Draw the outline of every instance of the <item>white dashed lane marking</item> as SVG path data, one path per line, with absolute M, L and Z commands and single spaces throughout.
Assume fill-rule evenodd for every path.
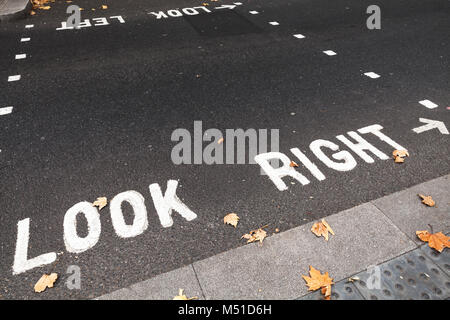
M 30 25 L 26 25 L 25 28 L 30 29 L 28 28 L 32 28 L 35 26 L 32 24 Z
M 26 54 L 16 54 L 15 58 L 16 60 L 25 59 L 26 58 Z
M 305 36 L 301 34 L 294 34 L 293 36 L 296 38 L 301 39 L 305 38 Z
M 429 109 L 432 109 L 438 107 L 438 105 L 429 100 L 421 100 L 423 101 L 419 101 L 419 103 Z
M 5 115 L 12 113 L 13 107 L 11 106 L 6 107 L 0 108 L 0 116 Z
M 258 11 L 249 11 L 250 14 L 255 15 L 259 13 Z
M 21 76 L 19 75 L 12 75 L 14 76 L 9 76 L 8 78 L 8 82 L 11 82 L 20 80 Z
M 274 26 L 280 25 L 279 24 L 279 23 L 275 21 L 270 22 L 268 23 Z
M 322 52 L 329 56 L 333 56 L 338 54 L 337 53 L 331 50 L 327 50 Z
M 373 72 L 367 72 L 363 74 L 373 79 L 379 78 L 381 76 Z
M 30 41 L 30 40 L 29 36 L 28 38 L 21 38 L 21 42 L 26 42 Z

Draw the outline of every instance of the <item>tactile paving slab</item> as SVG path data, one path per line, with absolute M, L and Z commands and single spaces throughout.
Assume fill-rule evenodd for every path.
M 342 280 L 333 285 L 332 288 L 331 300 L 364 300 L 364 298 L 358 291 L 354 285 L 346 280 Z M 324 300 L 324 296 L 320 293 L 320 289 L 298 299 L 299 300 Z
M 450 277 L 435 263 L 423 251 L 427 249 L 419 248 L 408 253 L 389 261 L 379 265 L 379 284 L 374 289 L 374 282 L 368 283 L 368 280 L 374 279 L 374 272 L 364 271 L 356 275 L 360 280 L 354 283 L 360 293 L 367 299 L 376 300 L 395 300 L 399 299 L 406 300 L 437 300 L 450 300 Z M 448 262 L 448 250 L 445 255 L 436 259 L 447 259 L 447 262 L 443 261 L 444 265 Z
M 450 275 L 450 249 L 445 249 L 440 253 L 434 249 L 430 248 L 428 244 L 427 244 L 420 247 L 423 252 L 429 258 L 443 270 L 449 277 Z

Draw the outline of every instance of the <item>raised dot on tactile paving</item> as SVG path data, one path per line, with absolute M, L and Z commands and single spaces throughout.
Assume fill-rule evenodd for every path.
M 400 284 L 396 284 L 395 287 L 396 289 L 401 291 L 402 289 L 403 291 L 403 286 Z
M 391 276 L 391 272 L 387 270 L 385 270 L 384 273 L 386 276 Z
M 403 271 L 403 268 L 399 265 L 394 266 L 398 269 L 398 270 Z
M 439 274 L 439 272 L 436 268 L 432 268 L 431 271 L 433 271 L 435 274 Z
M 390 296 L 391 294 L 391 292 L 389 290 L 385 289 L 384 288 L 383 292 L 386 296 Z
M 441 295 L 442 294 L 442 290 L 436 287 L 435 286 L 434 291 L 437 295 Z
M 421 256 L 417 257 L 422 261 L 426 260 L 425 259 L 425 257 Z
M 408 259 L 407 258 L 407 263 L 412 266 L 414 266 L 415 265 L 413 261 Z
M 430 296 L 426 293 L 422 293 L 421 296 L 423 299 L 429 300 L 430 298 Z
M 345 289 L 348 293 L 352 293 L 353 291 L 351 287 L 346 286 Z
M 414 279 L 408 279 L 408 283 L 411 285 L 414 285 L 416 283 Z
M 374 295 L 371 295 L 370 298 L 372 300 L 378 300 L 378 297 Z

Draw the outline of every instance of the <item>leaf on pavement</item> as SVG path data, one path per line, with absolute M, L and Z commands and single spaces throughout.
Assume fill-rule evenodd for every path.
M 431 196 L 425 196 L 421 194 L 418 194 L 418 196 L 422 199 L 422 203 L 426 205 L 431 207 L 435 206 L 435 202 L 432 198 Z
M 290 167 L 299 167 L 297 163 L 293 161 L 290 162 Z
M 228 213 L 224 218 L 224 223 L 227 224 L 234 226 L 236 229 L 239 219 L 240 219 L 236 213 Z
M 98 199 L 92 203 L 93 206 L 97 206 L 99 209 L 99 211 L 107 205 L 107 198 L 105 197 L 98 197 L 100 198 L 96 198 Z
M 102 5 L 102 9 L 107 9 L 109 7 L 106 5 Z
M 312 226 L 311 230 L 315 235 L 319 237 L 322 236 L 324 237 L 327 242 L 328 240 L 328 232 L 329 232 L 333 235 L 335 235 L 334 232 L 329 225 L 325 220 L 326 219 L 322 219 L 321 222 L 317 222 Z
M 321 293 L 324 295 L 327 300 L 331 295 L 331 285 L 334 284 L 332 278 L 330 278 L 328 272 L 326 272 L 323 274 L 318 270 L 311 266 L 310 267 L 310 272 L 309 270 L 310 276 L 306 276 L 302 275 L 303 279 L 306 281 L 306 285 L 310 288 L 307 289 L 310 291 L 314 291 L 320 289 L 321 289 Z
M 54 284 L 58 277 L 57 273 L 52 273 L 49 275 L 46 274 L 42 275 L 42 276 L 35 285 L 34 288 L 35 292 L 39 293 L 44 291 L 47 287 L 50 288 L 52 288 Z
M 406 156 L 409 156 L 409 154 L 407 150 L 394 150 L 393 153 L 394 161 L 397 163 L 403 163 Z
M 222 136 L 218 141 L 217 143 L 220 144 L 224 141 L 224 139 Z
M 423 231 L 416 231 L 416 235 L 417 235 L 419 239 L 425 242 L 428 242 L 429 246 L 439 252 L 442 252 L 445 247 L 450 248 L 450 237 L 445 236 L 442 232 L 440 232 L 432 234 L 425 230 Z
M 198 297 L 187 298 L 187 296 L 183 294 L 184 289 L 179 289 L 179 291 L 178 296 L 176 296 L 172 299 L 175 300 L 189 300 L 198 299 Z
M 250 231 L 248 234 L 244 234 L 241 238 L 247 239 L 247 243 L 251 243 L 256 241 L 260 241 L 261 244 L 267 235 L 267 232 L 264 230 L 263 229 L 267 227 L 267 226 L 268 225 L 264 226 L 255 230 Z

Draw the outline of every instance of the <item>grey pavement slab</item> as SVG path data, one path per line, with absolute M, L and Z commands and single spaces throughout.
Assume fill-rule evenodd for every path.
M 211 299 L 294 299 L 308 293 L 305 282 L 300 275 L 308 275 L 310 265 L 323 272 L 328 271 L 331 277 L 338 281 L 364 269 L 368 266 L 380 263 L 415 248 L 415 245 L 372 204 L 364 204 L 328 217 L 327 221 L 332 227 L 336 235 L 331 237 L 328 242 L 321 238 L 316 237 L 310 230 L 312 223 L 307 224 L 273 236 L 265 240 L 262 246 L 258 244 L 250 244 L 195 263 L 194 267 L 206 298 Z
M 97 298 L 101 300 L 129 299 L 134 300 L 172 300 L 177 295 L 179 289 L 183 289 L 185 294 L 188 298 L 197 297 L 200 299 L 204 298 L 195 274 L 191 265 L 168 272 L 149 279 L 138 283 L 131 286 Z
M 398 257 L 380 265 L 370 271 L 364 271 L 356 275 L 361 280 L 354 282 L 359 291 L 366 299 L 375 300 L 397 300 L 401 299 L 426 300 L 435 300 L 450 299 L 450 278 L 429 258 L 418 248 L 404 255 Z
M 450 175 L 446 175 L 441 177 L 412 187 L 385 197 L 384 197 L 371 202 L 382 211 L 387 216 L 406 234 L 417 243 L 423 244 L 421 240 L 417 238 L 416 231 L 421 230 L 429 230 L 428 224 L 432 225 L 434 233 L 441 231 L 445 233 L 450 230 Z M 436 203 L 436 207 L 429 207 L 423 204 L 417 194 L 431 195 Z

